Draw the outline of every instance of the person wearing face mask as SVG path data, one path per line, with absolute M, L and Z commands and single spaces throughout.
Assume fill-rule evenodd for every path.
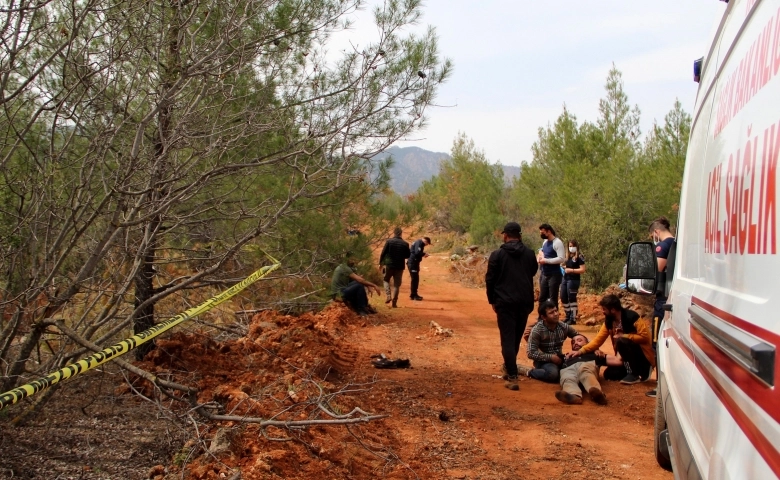
M 561 298 L 566 316 L 565 323 L 572 325 L 576 323 L 577 311 L 578 311 L 577 296 L 581 278 L 581 274 L 585 273 L 586 268 L 584 258 L 581 253 L 578 242 L 574 239 L 568 242 L 568 252 L 565 264 L 563 280 L 561 287 Z
M 560 268 L 566 259 L 565 248 L 563 242 L 557 237 L 554 228 L 548 224 L 543 224 L 539 226 L 540 236 L 544 241 L 541 250 L 537 256 L 537 261 L 541 267 L 540 284 L 540 292 L 539 303 L 543 302 L 549 299 L 554 303 L 557 310 L 559 299 L 559 291 L 563 278 L 563 274 Z
M 610 337 L 614 351 L 624 361 L 622 366 L 608 366 L 603 373 L 605 380 L 619 380 L 623 384 L 632 384 L 647 381 L 651 375 L 656 358 L 651 343 L 651 333 L 646 321 L 640 317 L 638 313 L 622 307 L 619 297 L 610 294 L 603 297 L 599 304 L 605 316 L 605 320 L 596 336 L 587 344 L 575 352 L 571 352 L 570 357 L 575 357 L 588 353 L 595 352 Z
M 652 221 L 648 228 L 649 234 L 655 246 L 655 252 L 657 259 L 658 272 L 665 272 L 670 251 L 675 241 L 675 239 L 670 230 L 670 221 L 665 217 L 661 216 Z M 657 337 L 660 323 L 664 316 L 664 311 L 663 307 L 667 300 L 667 298 L 661 290 L 656 296 L 651 327 L 652 347 L 654 351 L 656 349 Z M 656 393 L 655 389 L 646 393 L 649 397 L 654 397 Z

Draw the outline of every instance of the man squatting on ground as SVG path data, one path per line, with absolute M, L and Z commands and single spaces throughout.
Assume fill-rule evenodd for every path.
M 410 257 L 410 248 L 408 243 L 401 238 L 402 231 L 400 227 L 394 228 L 394 236 L 386 241 L 379 259 L 379 264 L 384 267 L 384 276 L 383 280 L 386 297 L 385 303 L 392 303 L 392 308 L 396 308 L 406 260 Z M 391 294 L 391 278 L 393 282 Z
M 419 279 L 420 264 L 423 258 L 429 256 L 424 251 L 425 246 L 430 245 L 431 241 L 429 237 L 424 237 L 413 242 L 410 255 L 407 261 L 407 264 L 411 279 L 411 291 L 410 298 L 414 301 L 422 301 L 424 298 L 418 295 Z
M 569 354 L 574 357 L 596 351 L 609 337 L 612 342 L 614 350 L 622 359 L 624 365 L 616 366 L 608 366 L 603 373 L 605 380 L 619 380 L 624 384 L 632 384 L 648 380 L 655 364 L 655 353 L 652 348 L 650 331 L 647 322 L 634 311 L 623 308 L 619 298 L 614 295 L 605 295 L 599 303 L 605 316 L 605 322 L 601 327 L 594 339 L 577 351 Z
M 345 255 L 345 263 L 340 264 L 335 270 L 332 278 L 331 293 L 331 297 L 335 299 L 340 297 L 347 305 L 360 315 L 363 316 L 368 314 L 368 299 L 366 289 L 373 289 L 379 295 L 380 291 L 378 286 L 358 275 L 355 270 L 355 260 L 349 251 Z
M 508 222 L 502 232 L 503 245 L 489 256 L 487 271 L 485 278 L 487 297 L 497 317 L 505 373 L 506 387 L 512 390 L 519 390 L 517 379 L 518 369 L 516 361 L 522 335 L 529 315 L 533 310 L 534 301 L 533 278 L 538 268 L 534 252 L 521 243 L 521 228 L 517 222 Z
M 551 383 L 559 381 L 559 370 L 562 366 L 564 359 L 562 348 L 565 338 L 572 338 L 580 334 L 572 326 L 559 321 L 557 305 L 548 299 L 541 303 L 538 309 L 538 313 L 542 321 L 538 321 L 532 328 L 527 345 L 527 357 L 533 360 L 533 368 L 521 367 L 523 374 L 536 379 Z
M 571 352 L 566 354 L 560 370 L 560 382 L 561 390 L 555 392 L 556 399 L 567 404 L 582 404 L 582 395 L 581 384 L 588 393 L 593 401 L 601 405 L 607 405 L 607 400 L 598 381 L 598 374 L 601 366 L 621 366 L 622 362 L 619 358 L 597 350 L 593 352 L 572 357 Z M 590 341 L 584 335 L 578 334 L 571 339 L 571 351 L 578 351 Z

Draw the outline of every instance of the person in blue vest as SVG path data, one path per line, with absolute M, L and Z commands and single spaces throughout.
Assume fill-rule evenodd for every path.
M 544 241 L 541 250 L 537 256 L 537 261 L 541 267 L 540 284 L 540 291 L 539 302 L 541 303 L 547 300 L 552 301 L 557 310 L 559 301 L 559 292 L 563 277 L 562 266 L 566 260 L 566 256 L 564 243 L 557 237 L 555 231 L 551 225 L 545 223 L 539 226 L 540 236 Z

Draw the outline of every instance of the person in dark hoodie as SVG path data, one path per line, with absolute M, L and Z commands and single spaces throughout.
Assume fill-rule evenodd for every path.
M 505 386 L 511 390 L 518 390 L 517 375 L 518 375 L 517 360 L 521 339 L 529 314 L 533 311 L 534 299 L 533 278 L 538 268 L 538 264 L 534 252 L 522 243 L 520 225 L 515 222 L 508 222 L 502 232 L 503 245 L 490 254 L 485 281 L 488 300 L 497 316 L 504 367 Z

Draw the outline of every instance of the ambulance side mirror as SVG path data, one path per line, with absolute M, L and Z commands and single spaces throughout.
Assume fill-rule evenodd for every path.
M 657 272 L 657 259 L 655 253 L 655 246 L 650 242 L 635 242 L 629 245 L 626 266 L 626 275 L 625 273 L 626 288 L 633 293 L 644 295 L 654 295 L 656 292 Z

